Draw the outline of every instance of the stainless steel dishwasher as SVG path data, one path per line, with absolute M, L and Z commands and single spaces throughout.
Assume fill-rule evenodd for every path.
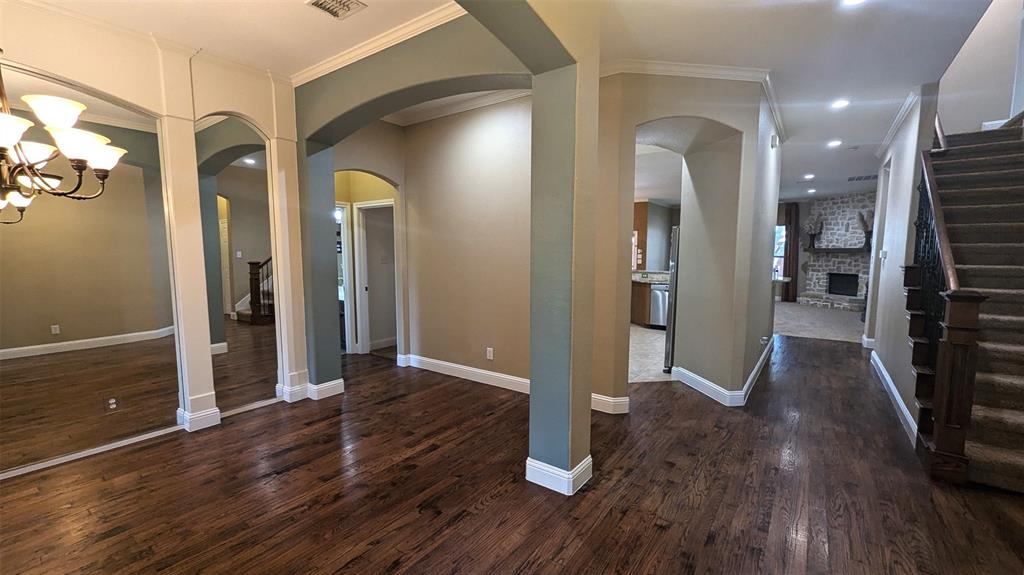
M 651 293 L 650 326 L 663 327 L 667 326 L 669 285 L 665 284 L 651 284 Z

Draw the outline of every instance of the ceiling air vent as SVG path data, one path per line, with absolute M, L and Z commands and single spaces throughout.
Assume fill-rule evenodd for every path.
M 309 5 L 320 10 L 336 19 L 343 19 L 353 14 L 366 7 L 366 4 L 358 0 L 307 0 Z
M 877 174 L 872 174 L 870 175 L 856 176 L 852 177 L 848 177 L 848 182 L 852 182 L 871 181 L 879 179 Z

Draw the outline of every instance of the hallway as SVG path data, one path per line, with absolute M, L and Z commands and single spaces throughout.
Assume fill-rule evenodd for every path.
M 524 481 L 528 404 L 526 395 L 412 368 L 396 368 L 379 358 L 364 355 L 351 365 L 347 393 L 317 402 L 283 403 L 234 417 L 203 434 L 180 433 L 0 483 L 0 507 L 6 520 L 0 547 L 6 573 L 117 572 L 376 573 L 380 572 L 737 573 L 1020 573 L 1024 559 L 1024 497 L 984 487 L 957 488 L 928 482 L 879 382 L 872 376 L 865 354 L 854 344 L 780 336 L 771 363 L 744 409 L 725 408 L 674 381 L 631 385 L 633 411 L 625 417 L 593 413 L 594 479 L 570 499 Z

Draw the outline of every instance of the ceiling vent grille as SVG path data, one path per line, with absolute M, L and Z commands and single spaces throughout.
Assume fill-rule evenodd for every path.
M 367 6 L 359 0 L 307 0 L 309 5 L 320 10 L 336 19 L 343 19 L 354 14 Z
M 848 182 L 873 181 L 878 179 L 878 174 L 872 174 L 870 175 L 856 176 L 848 178 Z

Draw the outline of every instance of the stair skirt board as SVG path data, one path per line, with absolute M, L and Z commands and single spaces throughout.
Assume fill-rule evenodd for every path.
M 0 360 L 3 360 L 96 348 L 112 346 L 167 337 L 175 333 L 174 325 L 154 330 L 122 334 L 86 339 L 74 340 L 14 348 L 0 349 Z
M 246 310 L 249 310 L 250 306 L 249 303 L 251 299 L 251 293 L 248 293 L 233 305 L 235 312 Z M 261 289 L 265 291 L 269 290 L 273 291 L 273 276 L 271 276 L 261 283 Z
M 896 410 L 899 419 L 912 445 L 916 445 L 917 433 L 917 423 L 904 402 L 891 377 L 881 360 L 877 352 L 873 350 L 871 353 L 871 364 L 876 374 L 881 381 L 885 390 Z
M 743 388 L 739 390 L 727 390 L 697 374 L 680 367 L 672 367 L 671 374 L 671 380 L 679 381 L 700 392 L 721 404 L 730 407 L 739 407 L 744 406 L 748 399 L 754 385 L 759 378 L 764 368 L 768 364 L 774 344 L 774 336 L 765 347 L 758 361 L 747 378 Z
M 484 384 L 522 393 L 529 394 L 529 379 L 509 375 L 415 355 L 398 355 L 396 364 L 400 367 L 414 367 Z M 612 414 L 627 414 L 629 410 L 629 397 L 612 397 L 591 393 L 591 410 Z

